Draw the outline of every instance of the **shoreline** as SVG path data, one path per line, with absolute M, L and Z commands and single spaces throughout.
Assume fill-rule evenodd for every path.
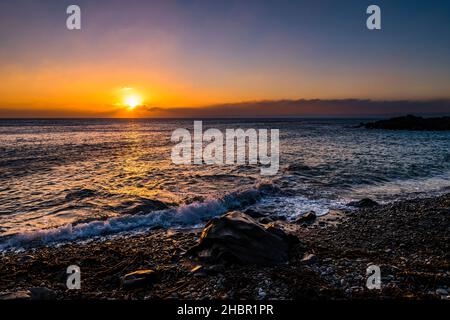
M 318 217 L 312 224 L 299 224 L 278 220 L 270 223 L 297 237 L 301 241 L 289 250 L 289 263 L 275 266 L 241 265 L 208 265 L 184 254 L 197 242 L 202 229 L 174 230 L 154 230 L 125 238 L 116 238 L 99 242 L 74 243 L 53 247 L 43 247 L 22 252 L 3 253 L 0 268 L 0 299 L 10 298 L 19 292 L 16 298 L 35 299 L 29 290 L 33 288 L 46 288 L 46 293 L 36 299 L 54 298 L 61 299 L 246 299 L 314 300 L 331 299 L 337 300 L 370 299 L 450 299 L 450 193 L 441 196 L 401 201 L 354 211 L 337 212 Z M 151 286 L 139 286 L 132 289 L 123 287 L 121 280 L 125 274 L 142 269 L 155 270 L 156 277 Z M 381 268 L 381 290 L 370 290 L 366 288 L 366 267 L 373 263 Z M 81 269 L 81 290 L 68 290 L 66 286 L 66 268 L 70 265 L 78 265 Z

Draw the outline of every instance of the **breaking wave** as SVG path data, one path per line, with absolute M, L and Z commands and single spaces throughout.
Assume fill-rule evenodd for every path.
M 209 219 L 232 210 L 240 209 L 255 203 L 265 196 L 280 191 L 272 183 L 262 183 L 256 185 L 251 189 L 233 192 L 220 198 L 212 198 L 202 202 L 195 202 L 187 205 L 183 205 L 173 208 L 155 211 L 146 214 L 136 215 L 127 215 L 119 217 L 113 217 L 103 221 L 92 221 L 87 223 L 69 224 L 59 227 L 51 229 L 46 229 L 27 233 L 15 234 L 0 241 L 0 251 L 28 248 L 65 242 L 90 239 L 92 238 L 116 234 L 123 232 L 138 231 L 143 229 L 154 228 L 187 227 L 199 225 Z

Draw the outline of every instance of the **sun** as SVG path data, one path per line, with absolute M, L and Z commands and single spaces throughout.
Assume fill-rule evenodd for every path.
M 129 110 L 132 110 L 138 106 L 142 104 L 141 98 L 137 95 L 133 94 L 133 95 L 126 96 L 124 100 L 124 104 L 128 107 Z

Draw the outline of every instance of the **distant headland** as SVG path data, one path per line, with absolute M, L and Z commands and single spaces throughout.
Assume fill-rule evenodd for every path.
M 367 129 L 375 129 L 398 130 L 406 130 L 429 131 L 443 131 L 450 130 L 450 117 L 441 117 L 425 118 L 412 115 L 406 115 L 408 116 L 397 117 L 384 120 L 375 121 L 375 122 L 362 123 L 357 127 L 364 127 Z

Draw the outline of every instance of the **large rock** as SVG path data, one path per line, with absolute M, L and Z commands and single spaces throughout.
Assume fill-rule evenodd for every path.
M 348 203 L 347 205 L 350 206 L 360 208 L 366 208 L 378 206 L 379 204 L 375 201 L 369 198 L 365 198 L 358 201 L 353 201 Z
M 317 216 L 315 212 L 314 211 L 310 211 L 303 214 L 295 220 L 295 223 L 300 223 L 298 224 L 305 223 L 310 223 L 314 222 Z
M 244 213 L 249 216 L 256 219 L 259 218 L 265 217 L 265 215 L 251 208 L 249 208 L 245 210 Z
M 387 120 L 383 120 L 362 124 L 361 125 L 368 129 L 376 129 L 399 130 L 410 130 L 433 131 L 439 131 L 450 130 L 450 117 L 446 117 L 424 118 L 411 115 L 406 116 L 393 118 Z
M 290 245 L 298 239 L 296 237 L 287 235 L 284 231 L 271 225 L 266 227 L 262 225 L 249 216 L 241 212 L 234 211 L 213 219 L 208 222 L 203 231 L 199 240 L 198 244 L 189 250 L 188 254 L 196 255 L 201 259 L 216 263 L 229 263 L 271 265 L 286 263 L 288 260 L 288 253 Z

